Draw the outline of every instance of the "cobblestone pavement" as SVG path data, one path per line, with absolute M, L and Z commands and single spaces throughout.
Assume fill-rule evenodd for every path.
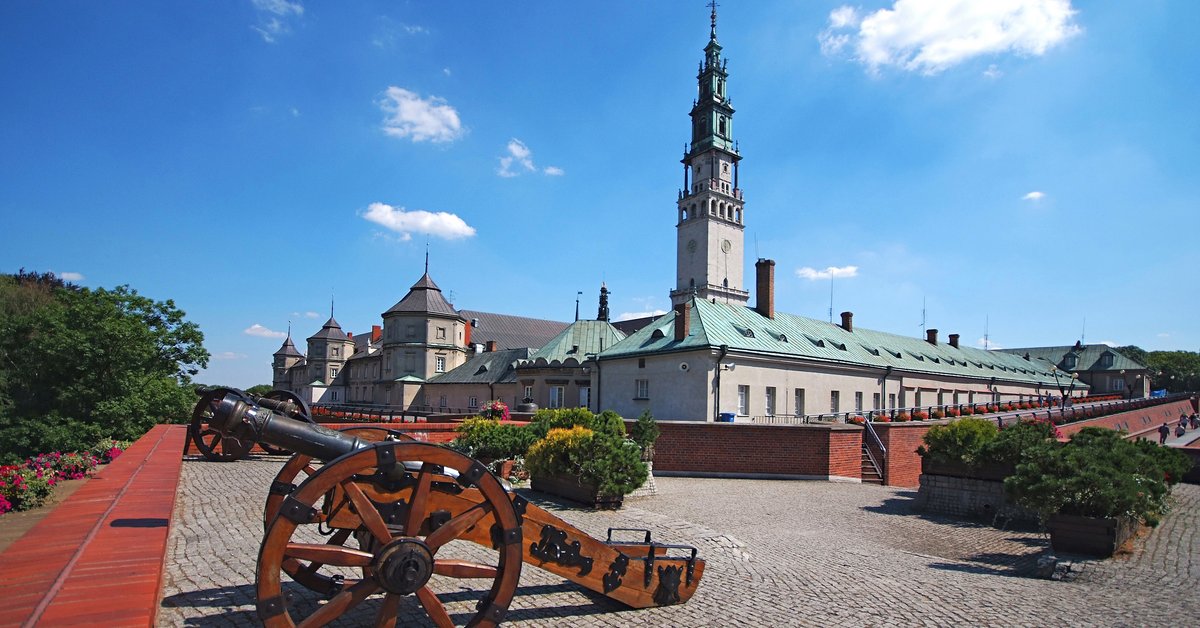
M 527 564 L 505 625 L 520 626 L 624 626 L 628 625 L 687 626 L 785 625 L 805 626 L 970 625 L 1023 626 L 1107 625 L 1191 625 L 1200 614 L 1200 486 L 1182 485 L 1175 489 L 1177 505 L 1155 532 L 1135 542 L 1132 552 L 1107 561 L 1076 560 L 1069 582 L 1029 578 L 1037 558 L 1046 551 L 1046 537 L 1036 532 L 1004 530 L 911 512 L 912 491 L 863 484 L 678 478 L 657 478 L 659 496 L 628 501 L 620 512 L 578 510 L 527 492 L 530 499 L 601 539 L 609 526 L 651 528 L 656 541 L 696 545 L 707 562 L 703 583 L 688 604 L 634 611 Z M 262 528 L 261 507 L 280 461 L 258 458 L 229 464 L 185 461 L 170 543 L 160 626 L 255 625 L 253 581 Z M 470 615 L 476 597 L 439 588 L 449 611 L 461 623 Z M 371 598 L 341 625 L 369 622 L 377 601 Z M 428 620 L 409 605 L 401 616 L 401 624 L 428 625 Z M 471 546 L 459 549 L 468 557 L 478 550 Z

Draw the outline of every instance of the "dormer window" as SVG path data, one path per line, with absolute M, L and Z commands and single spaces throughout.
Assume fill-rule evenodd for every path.
M 1101 355 L 1100 362 L 1101 368 L 1112 368 L 1114 361 L 1114 357 L 1112 353 L 1106 352 Z
M 1069 354 L 1064 357 L 1063 364 L 1064 368 L 1068 370 L 1072 370 L 1076 368 L 1077 364 L 1077 356 L 1074 354 Z

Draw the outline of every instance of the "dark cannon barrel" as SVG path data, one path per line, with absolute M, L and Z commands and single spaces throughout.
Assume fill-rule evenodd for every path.
M 239 391 L 230 390 L 215 403 L 209 425 L 222 433 L 255 440 L 303 454 L 328 462 L 350 452 L 371 446 L 371 442 L 340 432 L 289 417 L 262 405 Z

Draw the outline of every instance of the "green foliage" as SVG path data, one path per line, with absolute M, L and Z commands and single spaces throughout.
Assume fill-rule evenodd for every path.
M 1154 389 L 1166 389 L 1170 392 L 1183 392 L 1200 390 L 1200 353 L 1188 351 L 1146 351 L 1136 346 L 1130 345 L 1115 348 L 1121 354 L 1147 366 Z
M 1132 517 L 1154 525 L 1166 510 L 1169 488 L 1168 475 L 1175 482 L 1191 464 L 1182 453 L 1150 443 L 1143 444 L 1126 440 L 1121 432 L 1099 428 L 1084 428 L 1065 444 L 1047 440 L 1026 451 L 1014 474 L 1005 480 L 1005 489 L 1019 505 L 1036 512 L 1044 519 L 1055 513 L 1093 517 Z
M 496 460 L 512 459 L 523 456 L 537 439 L 536 434 L 526 426 L 502 423 L 490 418 L 477 417 L 466 419 L 455 431 L 459 434 L 450 446 L 473 458 Z
M 974 465 L 982 461 L 981 457 L 985 446 L 997 437 L 999 430 L 993 422 L 983 419 L 963 418 L 944 425 L 932 426 L 923 438 L 925 444 L 916 449 L 918 454 L 933 462 Z
M 653 417 L 649 410 L 645 410 L 630 428 L 630 438 L 644 451 L 653 447 L 660 434 L 661 430 L 657 422 Z
M 980 461 L 987 463 L 991 463 L 1015 465 L 1022 461 L 1025 452 L 1032 451 L 1038 446 L 1055 437 L 1055 429 L 1052 423 L 1044 421 L 1021 421 L 1000 431 L 996 437 L 983 445 L 980 454 Z
M 273 386 L 268 384 L 260 384 L 252 386 L 244 391 L 249 394 L 262 396 L 275 390 Z
M 0 461 L 11 461 L 49 450 L 82 450 L 104 437 L 135 439 L 157 422 L 186 420 L 195 399 L 188 384 L 192 375 L 207 365 L 208 353 L 202 346 L 203 335 L 170 300 L 161 303 L 142 296 L 125 285 L 111 290 L 79 288 L 55 279 L 53 275 L 24 274 L 0 276 Z
M 532 446 L 526 458 L 526 465 L 533 476 L 575 476 L 581 483 L 596 486 L 600 497 L 614 497 L 627 495 L 637 489 L 648 477 L 648 469 L 640 458 L 640 451 L 635 442 L 608 433 L 599 432 L 578 425 L 568 428 L 552 428 L 547 435 Z
M 597 416 L 586 408 L 560 408 L 558 409 L 540 409 L 534 414 L 530 427 L 538 439 L 544 438 L 551 429 L 568 428 L 579 426 L 595 431 L 609 434 L 615 437 L 624 438 L 625 434 L 624 422 L 620 415 L 608 409 Z

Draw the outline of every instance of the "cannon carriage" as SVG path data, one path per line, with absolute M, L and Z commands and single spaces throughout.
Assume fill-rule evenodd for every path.
M 516 592 L 523 564 L 534 565 L 636 609 L 684 603 L 693 595 L 703 575 L 704 563 L 692 546 L 656 544 L 646 530 L 610 529 L 606 540 L 596 539 L 515 493 L 481 463 L 445 447 L 419 442 L 387 429 L 359 427 L 337 432 L 307 421 L 301 406 L 288 399 L 254 397 L 230 388 L 206 392 L 196 409 L 207 418 L 205 429 L 231 443 L 262 443 L 295 452 L 273 480 L 264 509 L 264 537 L 259 553 L 256 579 L 257 611 L 266 626 L 318 626 L 350 614 L 373 617 L 375 625 L 395 625 L 397 617 L 420 610 L 439 626 L 492 626 L 501 623 Z M 315 592 L 320 599 L 297 599 L 296 586 Z M 475 604 L 463 607 L 464 597 Z

